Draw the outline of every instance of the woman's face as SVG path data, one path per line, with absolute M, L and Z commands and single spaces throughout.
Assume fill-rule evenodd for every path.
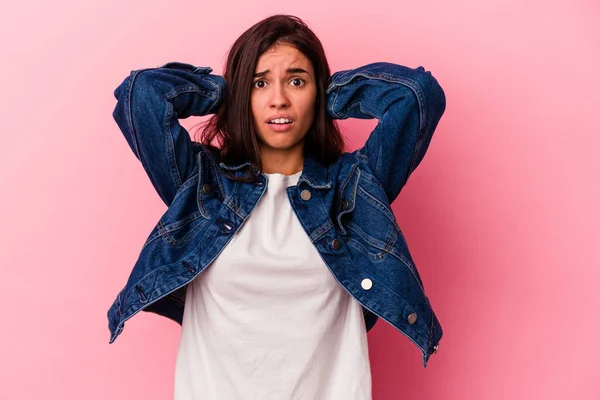
M 251 96 L 251 105 L 255 129 L 261 146 L 284 151 L 291 150 L 303 145 L 305 136 L 312 124 L 315 112 L 315 104 L 317 91 L 313 66 L 309 59 L 296 48 L 286 44 L 275 44 L 259 57 L 254 74 Z

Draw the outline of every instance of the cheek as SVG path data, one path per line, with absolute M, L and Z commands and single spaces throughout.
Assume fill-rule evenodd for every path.
M 257 121 L 260 121 L 261 119 L 260 111 L 259 100 L 256 96 L 251 96 L 250 103 L 251 101 L 251 111 L 254 123 L 257 124 Z
M 312 121 L 316 112 L 315 108 L 316 104 L 316 96 L 311 96 L 303 102 L 303 113 L 305 116 L 308 124 L 312 123 Z

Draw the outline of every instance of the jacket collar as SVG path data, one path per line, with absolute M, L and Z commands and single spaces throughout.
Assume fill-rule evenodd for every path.
M 302 174 L 298 180 L 298 184 L 304 182 L 313 188 L 318 189 L 331 189 L 331 180 L 328 173 L 328 168 L 317 160 L 315 156 L 311 154 L 305 156 Z M 220 168 L 227 170 L 237 176 L 241 176 L 249 172 L 249 170 L 256 174 L 260 173 L 253 164 L 249 162 L 237 165 L 229 165 L 222 162 L 221 163 L 217 155 L 217 161 Z
M 298 183 L 305 182 L 314 189 L 331 189 L 331 180 L 329 174 L 329 170 L 326 166 L 319 162 L 313 154 L 307 154 L 304 160 L 303 171 L 299 179 Z

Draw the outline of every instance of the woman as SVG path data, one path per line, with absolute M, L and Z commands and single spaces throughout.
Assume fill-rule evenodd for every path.
M 211 74 L 212 69 L 174 62 L 155 68 L 136 70 L 114 91 L 118 102 L 113 116 L 168 209 L 149 236 L 125 286 L 108 312 L 111 344 L 123 330 L 124 322 L 141 310 L 158 313 L 182 324 L 175 380 L 176 399 L 371 399 L 371 382 L 366 333 L 381 317 L 413 341 L 423 354 L 423 366 L 437 349 L 443 331 L 426 297 L 422 283 L 390 205 L 422 159 L 445 107 L 444 92 L 429 72 L 388 63 L 375 63 L 331 75 L 321 42 L 298 17 L 276 15 L 255 24 L 236 41 L 229 54 L 224 77 Z M 333 119 L 379 118 L 364 147 L 351 153 L 343 151 L 343 141 Z M 199 143 L 192 141 L 177 119 L 213 113 Z

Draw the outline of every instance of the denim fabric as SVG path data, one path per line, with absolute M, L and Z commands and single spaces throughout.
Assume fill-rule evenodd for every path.
M 336 119 L 355 118 L 376 118 L 380 121 L 362 148 L 353 152 L 345 152 L 333 165 L 323 165 L 307 153 L 299 183 L 286 189 L 291 205 L 306 233 L 337 281 L 362 305 L 368 331 L 380 317 L 399 330 L 422 350 L 424 368 L 431 354 L 436 352 L 443 332 L 426 295 L 423 284 L 390 206 L 424 156 L 434 131 L 445 109 L 445 96 L 436 79 L 421 67 L 413 69 L 389 63 L 374 63 L 354 69 L 336 72 L 331 78 L 327 93 L 327 108 L 329 116 Z M 125 285 L 108 311 L 111 344 L 122 331 L 126 321 L 142 310 L 158 313 L 181 324 L 183 312 L 186 285 L 216 258 L 246 220 L 266 190 L 268 177 L 249 164 L 227 165 L 220 161 L 219 154 L 192 140 L 177 119 L 210 114 L 217 110 L 226 86 L 223 76 L 211 74 L 212 69 L 173 61 L 160 67 L 134 70 L 115 90 L 117 103 L 113 116 L 132 150 L 141 163 L 160 197 L 168 207 L 148 237 Z M 224 174 L 241 175 L 252 170 L 258 177 L 256 183 L 242 183 L 229 178 Z M 300 196 L 307 189 L 312 196 Z

